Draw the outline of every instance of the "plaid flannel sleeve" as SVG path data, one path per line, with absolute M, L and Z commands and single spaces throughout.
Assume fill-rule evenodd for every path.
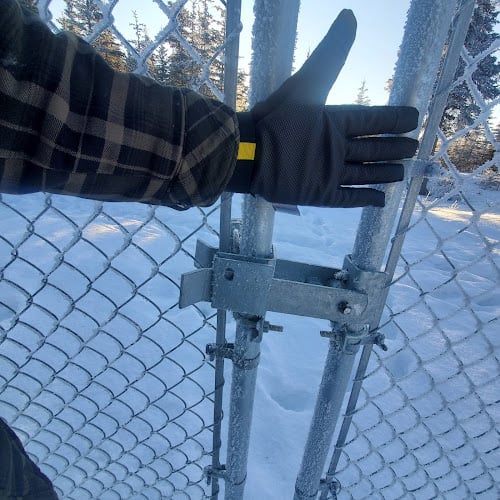
M 162 86 L 147 78 L 113 71 L 90 45 L 70 33 L 53 34 L 38 17 L 21 8 L 16 0 L 0 0 L 0 193 L 23 193 L 43 191 L 110 201 L 136 201 L 182 208 L 210 205 L 215 201 L 230 179 L 235 166 L 239 140 L 239 131 L 235 112 L 221 102 L 204 97 L 190 90 Z

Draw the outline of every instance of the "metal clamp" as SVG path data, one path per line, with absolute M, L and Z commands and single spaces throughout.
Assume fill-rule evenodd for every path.
M 213 478 L 221 479 L 226 480 L 227 474 L 226 468 L 225 465 L 221 465 L 220 468 L 215 468 L 211 466 L 206 466 L 204 469 L 204 474 L 206 477 L 207 485 L 211 484 Z
M 264 316 L 267 309 L 268 298 L 275 269 L 275 259 L 267 259 L 244 258 L 236 254 L 227 254 L 218 252 L 215 256 L 212 267 L 212 289 L 211 298 L 212 306 L 217 309 L 228 309 L 246 314 Z
M 226 343 L 222 345 L 211 343 L 206 345 L 206 353 L 212 362 L 216 357 L 220 357 L 231 360 L 235 366 L 243 370 L 250 370 L 255 368 L 258 366 L 260 359 L 260 355 L 252 359 L 248 359 L 236 354 L 233 343 Z
M 370 332 L 370 328 L 368 324 L 364 324 L 360 330 L 353 331 L 346 326 L 344 326 L 339 329 L 335 328 L 329 331 L 320 331 L 320 336 L 331 339 L 337 344 L 337 349 L 346 352 L 352 352 L 353 348 L 363 345 L 372 344 L 379 346 L 382 350 L 387 351 L 388 349 L 385 343 L 385 336 L 377 330 Z
M 231 253 L 223 253 L 201 242 L 197 242 L 196 259 L 200 269 L 182 275 L 179 305 L 182 308 L 204 300 L 210 302 L 214 308 L 229 310 L 237 313 L 263 317 L 267 311 L 271 311 L 330 320 L 343 325 L 349 315 L 349 322 L 361 324 L 368 307 L 368 294 L 371 289 L 368 284 L 376 281 L 385 287 L 386 274 L 361 271 L 351 265 L 348 269 L 337 269 L 278 259 L 258 259 Z
M 320 480 L 320 490 L 321 494 L 320 496 L 320 500 L 325 500 L 331 495 L 332 500 L 337 500 L 339 491 L 341 490 L 341 483 L 337 480 L 332 477 L 327 477 Z

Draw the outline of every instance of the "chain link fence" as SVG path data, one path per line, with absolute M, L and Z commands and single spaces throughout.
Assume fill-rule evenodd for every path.
M 193 269 L 196 238 L 218 245 L 219 207 L 179 212 L 135 204 L 109 204 L 40 194 L 19 197 L 2 195 L 0 225 L 0 412 L 25 442 L 28 452 L 52 479 L 61 498 L 208 498 L 203 471 L 211 462 L 213 422 L 214 368 L 204 354 L 205 345 L 214 341 L 216 314 L 207 304 L 178 309 L 180 274 Z M 473 123 L 450 135 L 441 130 L 437 136 L 434 160 L 442 165 L 440 177 L 431 179 L 428 195 L 418 200 L 381 326 L 390 350 L 372 355 L 357 410 L 340 457 L 336 478 L 342 486 L 338 498 L 498 498 L 500 494 L 500 425 L 499 303 L 500 222 L 499 137 L 490 116 L 500 100 L 484 100 L 472 76 L 480 61 L 500 48 L 498 42 L 480 54 L 460 53 L 466 69 L 455 84 L 465 84 L 479 110 Z M 157 35 L 134 45 L 118 10 L 132 5 L 123 0 L 106 3 L 94 0 L 102 15 L 87 35 L 90 42 L 109 29 L 137 71 L 153 73 L 149 63 L 165 39 L 179 44 L 201 68 L 195 86 L 222 98 L 216 63 L 222 60 L 223 44 L 207 55 L 184 39 L 177 23 L 181 12 L 194 9 L 196 1 L 148 2 L 161 26 Z M 457 164 L 457 148 L 476 132 L 491 155 L 464 166 Z M 53 29 L 59 29 L 65 2 L 55 0 L 38 1 L 40 13 Z M 225 14 L 225 2 L 220 3 L 219 17 Z

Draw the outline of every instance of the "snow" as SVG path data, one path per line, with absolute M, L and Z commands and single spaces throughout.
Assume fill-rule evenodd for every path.
M 212 406 L 207 396 L 212 392 L 213 368 L 204 360 L 205 345 L 215 339 L 213 312 L 207 303 L 181 311 L 177 308 L 179 275 L 192 269 L 196 238 L 216 245 L 217 209 L 180 211 L 131 204 L 102 204 L 54 195 L 50 201 L 41 195 L 4 196 L 0 209 L 0 261 L 4 269 L 0 289 L 0 305 L 2 385 L 9 381 L 0 394 L 0 412 L 10 421 L 40 465 L 69 498 L 161 498 L 182 490 L 199 499 L 203 487 L 202 468 L 210 462 Z M 374 351 L 346 448 L 339 465 L 340 498 L 498 498 L 499 443 L 495 428 L 500 423 L 498 358 L 500 193 L 473 188 L 467 195 L 478 213 L 462 202 L 431 204 L 425 200 L 415 213 L 383 321 L 388 352 Z M 259 367 L 245 498 L 292 498 L 329 341 L 318 334 L 329 327 L 326 321 L 269 313 L 266 318 L 286 331 L 265 333 Z M 278 257 L 339 268 L 352 248 L 361 211 L 301 208 L 301 216 L 277 213 L 273 240 Z M 228 334 L 231 338 L 235 322 L 229 315 Z M 230 366 L 227 362 L 225 379 L 230 382 Z M 223 462 L 226 431 L 223 425 Z

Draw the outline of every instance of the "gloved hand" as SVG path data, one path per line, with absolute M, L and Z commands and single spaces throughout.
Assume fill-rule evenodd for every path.
M 408 107 L 324 106 L 327 96 L 345 62 L 355 37 L 356 20 L 351 10 L 343 10 L 333 24 L 325 37 L 298 72 L 285 81 L 280 88 L 264 101 L 259 103 L 248 113 L 238 113 L 241 143 L 256 143 L 254 159 L 239 159 L 233 177 L 225 190 L 260 195 L 268 201 L 277 203 L 336 207 L 383 206 L 385 201 L 383 192 L 375 189 L 346 187 L 351 186 L 402 181 L 404 176 L 403 165 L 391 162 L 413 156 L 418 145 L 416 140 L 404 137 L 373 137 L 377 134 L 398 134 L 408 132 L 416 128 L 418 120 L 418 110 Z

